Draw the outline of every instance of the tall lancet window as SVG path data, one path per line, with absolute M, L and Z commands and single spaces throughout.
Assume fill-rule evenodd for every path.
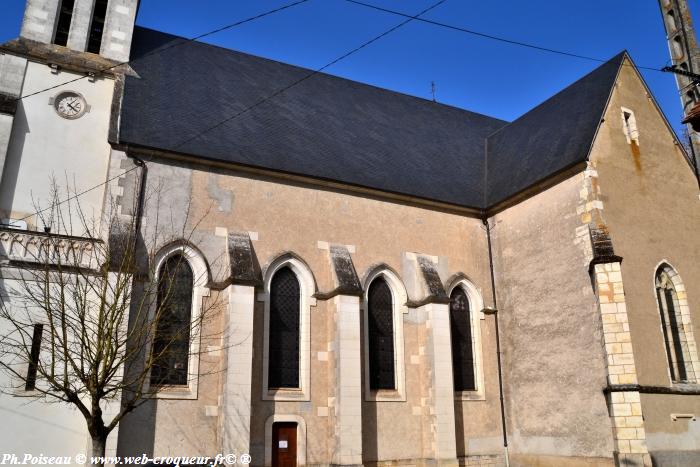
M 151 383 L 157 385 L 188 385 L 188 368 L 190 344 L 190 333 L 194 278 L 192 269 L 186 260 L 182 255 L 176 254 L 167 259 L 161 267 L 158 276 L 158 308 L 156 329 L 153 345 L 153 356 L 154 362 L 151 372 Z
M 67 45 L 73 14 L 75 0 L 61 0 L 58 13 L 56 30 L 54 36 L 54 44 L 62 46 L 66 46 Z
M 450 301 L 450 319 L 453 374 L 454 387 L 455 391 L 471 391 L 476 390 L 475 377 L 471 311 L 469 307 L 469 302 L 466 294 L 461 287 L 455 287 L 451 294 Z
M 687 306 L 683 307 L 673 278 L 678 278 L 677 274 L 669 265 L 663 265 L 657 270 L 655 283 L 663 333 L 671 378 L 675 382 L 696 382 L 696 376 L 693 366 L 693 361 L 697 359 L 697 353 L 693 339 L 690 315 Z
M 396 389 L 395 372 L 394 342 L 393 303 L 391 290 L 385 280 L 381 277 L 374 280 L 371 284 L 368 291 L 368 322 L 368 345 L 370 390 L 391 390 Z
M 299 388 L 300 360 L 300 307 L 301 303 L 300 284 L 294 272 L 288 267 L 284 267 L 275 273 L 271 281 L 270 290 L 270 312 L 269 319 L 268 388 Z
M 89 32 L 87 51 L 98 55 L 100 52 L 107 10 L 108 0 L 96 0 L 94 6 L 93 14 Z

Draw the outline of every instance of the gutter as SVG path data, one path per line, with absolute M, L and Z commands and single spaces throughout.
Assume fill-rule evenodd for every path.
M 492 294 L 492 299 L 493 307 L 484 307 L 483 313 L 495 316 L 494 317 L 495 331 L 497 352 L 498 374 L 499 387 L 500 407 L 503 440 L 505 463 L 506 467 L 509 467 L 508 440 L 505 413 L 505 406 L 503 385 L 501 351 L 499 329 L 498 314 L 493 260 L 491 236 L 491 228 L 488 222 L 488 218 L 485 217 L 481 219 L 486 228 L 488 245 L 489 262 Z

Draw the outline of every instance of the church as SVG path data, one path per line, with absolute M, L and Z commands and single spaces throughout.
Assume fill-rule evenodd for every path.
M 74 180 L 82 208 L 99 219 L 109 209 L 136 222 L 139 236 L 160 241 L 149 261 L 157 273 L 180 259 L 176 286 L 189 320 L 216 301 L 220 311 L 207 325 L 222 337 L 193 341 L 161 376 L 168 386 L 123 419 L 107 440 L 110 456 L 249 454 L 253 466 L 652 466 L 700 465 L 700 362 L 695 334 L 700 334 L 700 189 L 695 167 L 628 54 L 622 52 L 512 122 L 134 25 L 138 0 L 27 0 L 20 37 L 0 45 L 0 281 L 12 282 L 17 267 L 31 261 L 25 247 L 53 235 L 64 235 L 68 243 L 82 240 L 42 221 L 35 203 L 49 199 L 51 176 Z M 0 393 L 0 454 L 32 452 L 58 456 L 84 452 L 89 441 L 82 416 L 70 407 L 28 400 L 21 391 Z M 139 190 L 157 190 L 160 195 L 136 199 Z

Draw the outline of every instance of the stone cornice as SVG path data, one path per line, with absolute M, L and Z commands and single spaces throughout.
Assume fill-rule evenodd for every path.
M 136 75 L 129 65 L 105 58 L 99 55 L 86 52 L 81 52 L 53 44 L 48 44 L 20 37 L 0 45 L 0 53 L 5 53 L 26 58 L 30 60 L 51 65 L 57 66 L 59 70 L 63 70 L 100 76 Z

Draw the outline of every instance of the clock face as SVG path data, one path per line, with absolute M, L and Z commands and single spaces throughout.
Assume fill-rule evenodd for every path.
M 63 92 L 55 97 L 54 102 L 54 106 L 57 113 L 62 117 L 68 119 L 76 119 L 81 117 L 87 111 L 87 104 L 84 98 L 80 94 L 73 92 Z

